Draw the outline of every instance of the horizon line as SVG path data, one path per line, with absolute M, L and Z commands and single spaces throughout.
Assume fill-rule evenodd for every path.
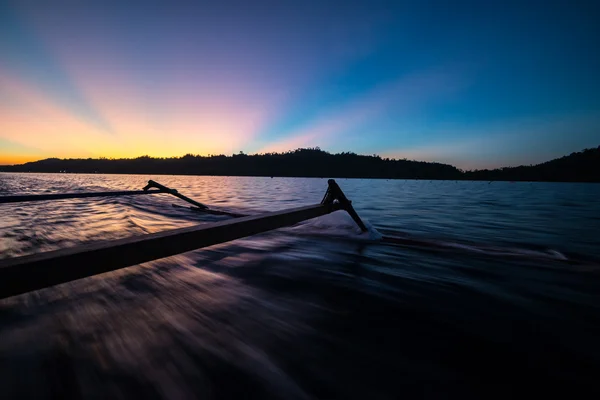
M 587 150 L 593 150 L 594 147 L 587 148 L 534 164 L 524 164 L 512 166 L 505 166 L 493 168 L 479 168 L 464 169 L 451 164 L 438 161 L 428 161 L 403 158 L 383 157 L 377 153 L 369 154 L 361 154 L 349 151 L 335 153 L 324 150 L 317 146 L 315 147 L 305 147 L 283 152 L 266 152 L 246 153 L 242 151 L 230 155 L 222 154 L 210 154 L 206 155 L 187 153 L 183 155 L 166 157 L 152 156 L 146 154 L 135 157 L 124 157 L 118 158 L 99 156 L 101 157 L 83 157 L 71 158 L 49 157 L 34 160 L 19 164 L 0 164 L 0 167 L 15 167 L 47 160 L 54 159 L 63 161 L 68 160 L 107 160 L 111 161 L 126 160 L 134 160 L 142 158 L 159 159 L 181 159 L 187 156 L 206 158 L 219 157 L 252 156 L 284 155 L 303 150 L 316 151 L 332 155 L 338 155 L 349 154 L 358 156 L 379 158 L 383 160 L 396 161 L 407 161 L 412 162 L 438 164 L 450 166 L 464 172 L 480 170 L 496 170 L 506 168 L 513 168 L 534 166 L 543 164 L 547 162 L 567 156 L 571 154 L 580 153 Z M 600 145 L 596 147 L 600 148 Z

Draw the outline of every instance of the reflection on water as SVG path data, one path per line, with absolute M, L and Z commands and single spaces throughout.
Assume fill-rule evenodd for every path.
M 600 254 L 600 185 L 521 183 L 399 181 L 342 179 L 338 181 L 361 216 L 380 231 L 474 249 L 466 252 L 442 251 L 375 244 L 376 232 L 361 236 L 350 218 L 340 212 L 288 228 L 259 235 L 0 301 L 0 390 L 8 397 L 55 398 L 331 398 L 384 399 L 406 397 L 509 396 L 535 390 L 536 395 L 566 390 L 570 394 L 599 392 L 595 381 L 600 363 L 596 342 L 600 328 L 596 261 Z M 76 245 L 83 242 L 121 238 L 228 218 L 203 215 L 170 206 L 179 201 L 168 194 L 0 205 L 0 257 L 4 258 Z M 326 179 L 248 178 L 220 177 L 0 174 L 0 194 L 140 189 L 151 178 L 204 203 L 248 214 L 320 202 L 326 188 Z M 527 258 L 507 258 L 493 252 L 554 252 L 590 262 L 579 265 Z

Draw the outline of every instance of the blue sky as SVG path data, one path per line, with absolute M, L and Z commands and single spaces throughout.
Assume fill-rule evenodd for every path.
M 178 156 L 188 153 L 203 154 L 282 151 L 315 146 L 334 152 L 348 151 L 392 157 L 447 162 L 465 169 L 535 163 L 600 144 L 600 8 L 597 2 L 571 2 L 313 1 L 127 2 L 105 1 L 0 1 L 0 165 L 51 157 L 93 157 Z

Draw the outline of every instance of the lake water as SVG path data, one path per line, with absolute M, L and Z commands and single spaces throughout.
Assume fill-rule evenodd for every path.
M 554 394 L 600 394 L 596 381 L 600 366 L 600 295 L 600 184 L 366 180 L 338 179 L 339 184 L 371 230 L 363 235 L 344 212 L 336 212 L 301 224 L 0 301 L 0 392 L 9 397 L 58 398 L 205 398 L 358 399 L 492 397 Z M 202 215 L 171 204 L 187 205 L 170 195 L 157 195 L 0 204 L 0 259 L 73 246 L 92 241 L 114 239 L 228 219 L 222 216 Z M 0 174 L 0 195 L 140 189 L 152 178 L 198 201 L 224 209 L 251 214 L 319 203 L 326 189 L 327 179 L 114 175 L 4 174 Z M 381 235 L 409 238 L 428 247 L 394 246 L 377 241 Z

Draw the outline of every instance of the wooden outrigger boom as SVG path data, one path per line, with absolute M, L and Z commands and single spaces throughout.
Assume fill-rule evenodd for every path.
M 161 190 L 140 190 L 136 191 L 125 191 L 103 192 L 94 192 L 72 193 L 49 194 L 29 195 L 5 196 L 0 196 L 0 204 L 22 202 L 43 201 L 80 198 L 101 197 L 129 196 L 132 195 L 145 195 L 150 194 L 169 193 Z
M 339 210 L 347 211 L 363 232 L 368 230 L 336 182 L 332 178 L 328 183 L 328 188 L 322 203 L 254 216 L 246 216 L 223 221 L 122 239 L 81 245 L 77 247 L 0 260 L 0 299 L 79 279 L 174 255 L 291 225 Z M 169 193 L 193 204 L 201 211 L 211 212 L 209 207 L 181 195 L 177 196 L 178 192 L 152 181 L 143 190 L 149 193 Z M 118 195 L 125 195 L 125 192 L 109 192 Z M 150 191 L 149 188 L 158 188 L 158 191 Z

